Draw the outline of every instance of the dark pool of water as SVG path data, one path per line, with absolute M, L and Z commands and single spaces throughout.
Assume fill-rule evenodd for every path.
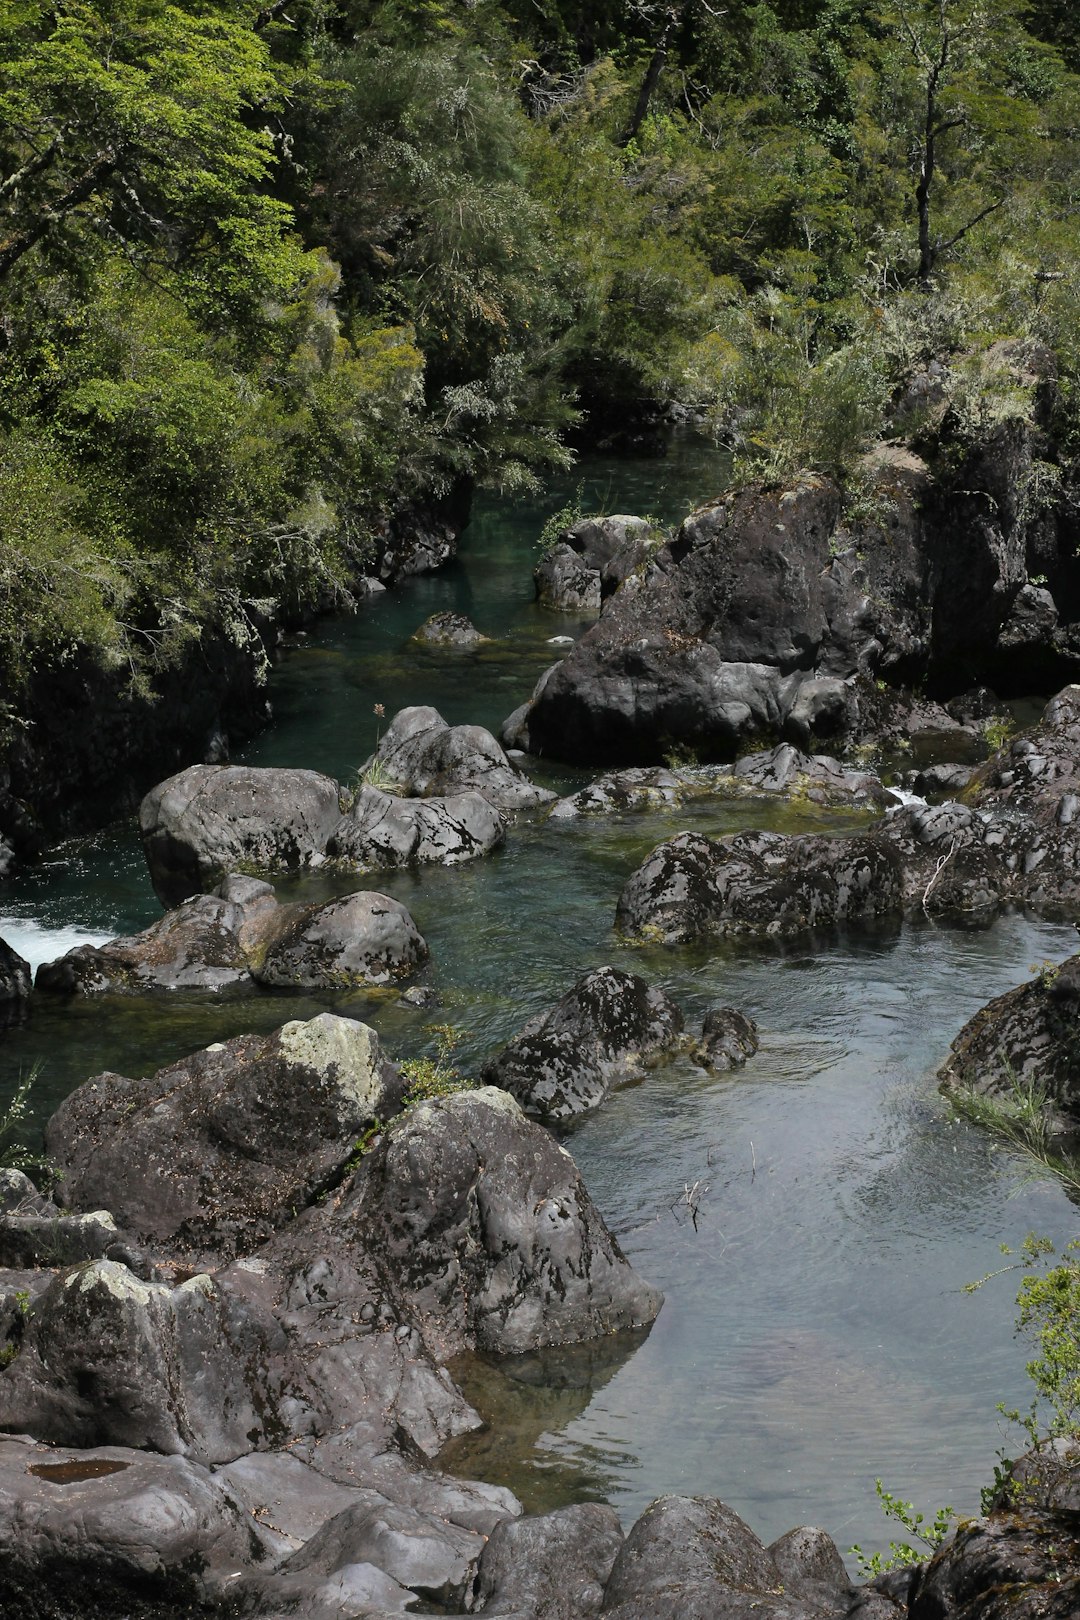
M 742 804 L 573 824 L 522 821 L 497 855 L 467 867 L 381 875 L 378 884 L 407 903 L 433 951 L 430 977 L 444 1003 L 434 1015 L 404 1008 L 386 994 L 43 1005 L 0 1048 L 0 1099 L 37 1063 L 41 1117 L 74 1085 L 104 1067 L 139 1074 L 213 1039 L 331 1008 L 368 1019 L 398 1056 L 432 1049 L 432 1019 L 458 1027 L 457 1063 L 466 1073 L 584 971 L 607 961 L 645 973 L 679 999 L 692 1022 L 717 1003 L 738 1005 L 761 1023 L 762 1050 L 738 1075 L 717 1078 L 678 1060 L 621 1092 L 569 1134 L 569 1145 L 597 1202 L 635 1265 L 667 1295 L 652 1333 L 495 1368 L 472 1362 L 458 1372 L 492 1427 L 454 1448 L 454 1466 L 509 1483 L 534 1507 L 588 1497 L 612 1500 L 627 1519 L 663 1490 L 719 1494 L 768 1538 L 799 1522 L 820 1522 L 841 1542 L 883 1546 L 891 1533 L 875 1508 L 874 1477 L 926 1510 L 946 1501 L 973 1511 L 1001 1440 L 996 1404 L 1025 1405 L 1024 1347 L 1013 1337 L 1010 1277 L 969 1295 L 963 1286 L 1000 1265 L 999 1243 L 1018 1244 L 1030 1229 L 1071 1237 L 1074 1212 L 1055 1183 L 1025 1180 L 1022 1165 L 949 1113 L 937 1095 L 933 1073 L 963 1022 L 988 999 L 1076 945 L 1072 927 L 1014 914 L 977 933 L 914 922 L 834 936 L 812 948 L 633 948 L 613 934 L 614 901 L 626 876 L 655 842 L 687 825 L 717 833 L 751 823 L 795 830 L 853 825 L 857 819 Z M 531 546 L 547 513 L 565 499 L 574 477 L 542 503 L 480 502 L 456 567 L 383 596 L 296 644 L 272 677 L 275 724 L 246 754 L 252 762 L 315 766 L 347 780 L 376 742 L 375 705 L 435 704 L 449 721 L 498 725 L 557 653 L 548 639 L 582 628 L 534 605 Z M 130 826 L 66 848 L 3 893 L 0 934 L 40 961 L 78 939 L 137 929 L 159 915 Z M 583 503 L 673 518 L 722 484 L 722 463 L 687 446 L 671 462 L 591 466 Z M 463 609 L 493 643 L 475 652 L 422 652 L 408 638 L 432 611 Z M 334 893 L 341 882 L 316 874 L 281 884 L 282 896 Z M 548 780 L 571 786 L 582 774 L 553 771 Z

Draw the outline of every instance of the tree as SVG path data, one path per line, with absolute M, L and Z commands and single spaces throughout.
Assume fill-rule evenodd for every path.
M 90 241 L 112 243 L 133 259 L 152 261 L 183 277 L 191 303 L 234 314 L 275 288 L 282 292 L 297 279 L 296 257 L 282 237 L 289 211 L 265 189 L 275 152 L 267 121 L 284 96 L 283 72 L 272 61 L 266 20 L 252 0 L 216 5 L 160 0 L 21 0 L 0 10 L 0 288 L 37 248 L 55 268 L 75 270 Z

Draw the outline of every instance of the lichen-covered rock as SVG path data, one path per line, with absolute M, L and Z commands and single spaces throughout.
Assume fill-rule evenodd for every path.
M 1074 1131 L 1080 1128 L 1080 955 L 1075 955 L 1059 965 L 1047 965 L 1028 982 L 994 999 L 972 1018 L 952 1043 L 949 1056 L 939 1072 L 939 1080 L 946 1089 L 972 1090 L 1008 1103 L 1015 1101 L 1017 1086 L 1045 1096 L 1058 1121 Z
M 359 1220 L 367 1246 L 385 1268 L 387 1283 L 421 1322 L 426 1340 L 445 1357 L 467 1348 L 508 1355 L 549 1344 L 569 1343 L 653 1321 L 663 1297 L 634 1273 L 595 1208 L 570 1157 L 541 1126 L 529 1122 L 509 1093 L 489 1087 L 414 1106 L 389 1129 L 382 1143 L 366 1156 L 338 1218 Z
M 503 841 L 506 826 L 497 807 L 479 791 L 466 791 L 443 797 L 407 798 L 366 785 L 361 787 L 350 809 L 343 815 L 328 844 L 327 855 L 340 864 L 364 870 L 389 868 L 416 863 L 452 865 L 484 856 Z
M 247 868 L 269 873 L 294 869 L 319 862 L 340 816 L 340 788 L 334 780 L 311 770 L 197 764 L 157 785 L 143 800 L 139 817 L 143 846 L 155 891 L 165 905 L 173 905 L 220 882 L 227 873 Z
M 530 1020 L 484 1068 L 484 1082 L 510 1092 L 528 1113 L 549 1123 L 566 1119 L 600 1105 L 614 1085 L 642 1076 L 647 1064 L 675 1048 L 684 1024 L 681 1011 L 668 996 L 637 975 L 604 966 L 584 976 L 555 1006 Z
M 308 1201 L 349 1158 L 359 1133 L 394 1107 L 397 1079 L 381 1057 L 377 1035 L 367 1026 L 327 1013 L 307 1022 L 291 1022 L 269 1035 L 245 1035 L 210 1047 L 140 1080 L 107 1073 L 83 1084 L 63 1102 L 47 1127 L 47 1149 L 62 1171 L 61 1196 L 72 1207 L 109 1208 L 120 1225 L 143 1240 L 184 1252 L 222 1256 L 250 1252 Z
M 365 768 L 375 762 L 388 779 L 394 782 L 405 797 L 450 797 L 474 790 L 503 812 L 511 812 L 552 801 L 556 795 L 535 785 L 511 763 L 499 742 L 480 726 L 449 726 L 434 708 L 418 705 L 397 712 Z
M 426 646 L 452 648 L 470 648 L 487 643 L 490 639 L 479 632 L 465 615 L 452 611 L 441 611 L 430 616 L 413 634 L 412 640 Z
M 213 992 L 251 986 L 249 956 L 240 943 L 241 908 L 217 895 L 198 895 L 188 899 L 141 933 L 112 940 L 101 946 L 84 945 L 73 948 L 60 958 L 40 966 L 34 979 L 37 990 L 48 994 L 89 996 L 104 993 L 138 995 L 159 991 L 196 990 Z
M 758 1027 L 751 1018 L 733 1007 L 711 1008 L 705 1015 L 700 1039 L 694 1043 L 693 1054 L 704 1067 L 717 1071 L 725 1071 L 742 1066 L 759 1049 Z
M 745 935 L 779 937 L 843 921 L 866 919 L 899 909 L 903 895 L 901 863 L 891 845 L 864 838 L 794 837 L 751 831 L 714 841 L 689 832 L 657 847 L 626 883 L 618 901 L 617 924 L 623 931 L 670 943 L 708 936 Z
M 359 984 L 384 984 L 411 974 L 428 957 L 428 948 L 407 909 L 397 900 L 373 891 L 362 891 L 327 903 L 288 908 L 288 915 L 252 971 L 257 981 L 266 986 L 301 988 L 343 988 Z

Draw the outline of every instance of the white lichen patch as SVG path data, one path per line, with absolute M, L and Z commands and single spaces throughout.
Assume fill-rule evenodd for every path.
M 288 1061 L 323 1074 L 333 1071 L 334 1080 L 342 1100 L 356 1109 L 363 1118 L 374 1118 L 383 1095 L 379 1042 L 375 1031 L 363 1023 L 325 1012 L 310 1021 L 293 1021 L 282 1026 L 277 1035 L 281 1051 Z
M 141 1306 L 149 1306 L 154 1297 L 167 1295 L 168 1291 L 163 1285 L 142 1283 L 127 1267 L 120 1263 L 103 1259 L 92 1262 L 84 1269 L 74 1273 L 65 1280 L 65 1288 L 77 1287 L 79 1292 L 88 1293 L 100 1287 L 120 1301 L 130 1300 Z
M 516 1120 L 523 1120 L 525 1116 L 520 1104 L 509 1092 L 495 1086 L 485 1086 L 453 1094 L 442 1101 L 452 1111 L 457 1112 L 479 1103 L 495 1112 L 504 1114 Z

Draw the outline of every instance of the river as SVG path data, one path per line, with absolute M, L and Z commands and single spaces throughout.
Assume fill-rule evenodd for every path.
M 720 1495 L 767 1540 L 801 1521 L 823 1524 L 843 1546 L 883 1547 L 892 1532 L 876 1508 L 874 1478 L 929 1513 L 944 1501 L 972 1513 L 1006 1435 L 996 1404 L 1028 1405 L 1024 1346 L 1012 1333 L 1015 1274 L 965 1292 L 1032 1229 L 1062 1241 L 1073 1235 L 1075 1211 L 1053 1181 L 1028 1179 L 1023 1165 L 952 1114 L 937 1094 L 933 1074 L 962 1023 L 987 1000 L 1076 947 L 1073 927 L 1015 913 L 978 932 L 921 922 L 844 933 L 814 948 L 631 948 L 613 933 L 614 904 L 624 878 L 656 842 L 688 825 L 712 834 L 752 823 L 802 831 L 846 825 L 836 814 L 700 805 L 676 814 L 573 823 L 521 822 L 495 857 L 461 868 L 381 874 L 376 885 L 406 902 L 430 945 L 441 1008 L 425 1014 L 383 994 L 43 1005 L 0 1049 L 0 1102 L 37 1065 L 34 1105 L 41 1120 L 76 1083 L 105 1068 L 140 1074 L 209 1041 L 331 1008 L 373 1022 L 393 1056 L 432 1050 L 432 1019 L 459 1031 L 454 1061 L 466 1073 L 585 971 L 606 961 L 644 973 L 676 997 L 692 1020 L 714 1004 L 736 1005 L 760 1022 L 762 1049 L 739 1074 L 715 1077 L 677 1060 L 622 1091 L 569 1134 L 568 1144 L 629 1258 L 667 1297 L 651 1334 L 497 1368 L 469 1362 L 456 1370 L 492 1426 L 454 1448 L 453 1467 L 512 1485 L 531 1509 L 585 1498 L 611 1500 L 627 1523 L 660 1492 Z M 434 704 L 448 721 L 498 726 L 558 651 L 549 638 L 580 633 L 581 623 L 540 611 L 532 598 L 533 545 L 544 519 L 582 484 L 582 505 L 676 519 L 722 481 L 723 465 L 706 449 L 683 444 L 666 462 L 592 462 L 538 500 L 481 499 L 455 567 L 373 599 L 357 613 L 295 639 L 270 679 L 275 722 L 244 754 L 249 763 L 314 766 L 348 782 L 377 739 L 376 705 Z M 132 825 L 63 847 L 0 894 L 0 934 L 36 964 L 79 940 L 133 931 L 159 916 Z M 408 638 L 427 615 L 448 607 L 467 612 L 491 643 L 472 652 L 420 650 Z M 284 897 L 318 896 L 359 885 L 314 874 L 280 884 Z M 540 779 L 562 788 L 587 777 L 541 766 Z

